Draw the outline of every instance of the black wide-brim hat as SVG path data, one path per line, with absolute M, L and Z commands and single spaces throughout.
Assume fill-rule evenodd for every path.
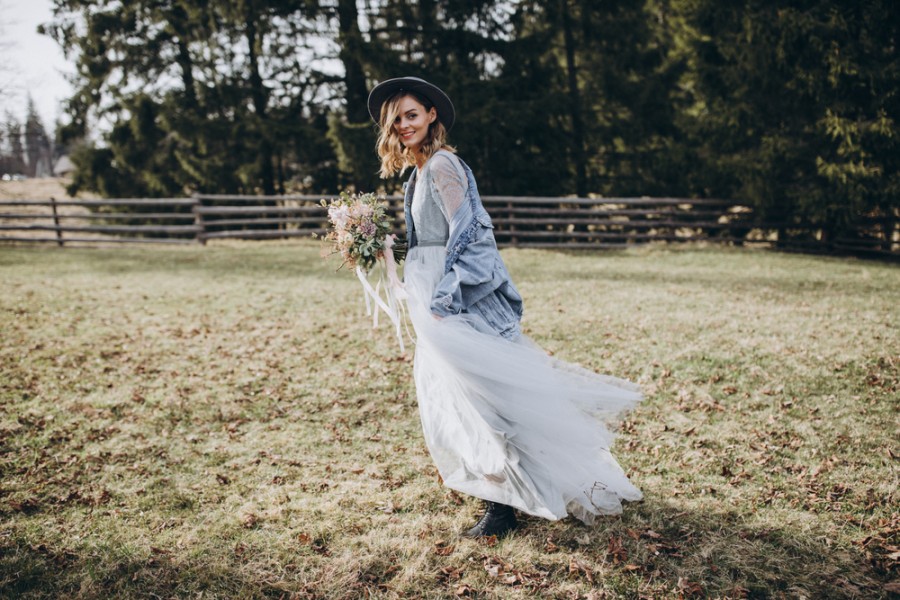
M 455 121 L 455 109 L 449 97 L 438 87 L 422 79 L 415 77 L 402 77 L 386 80 L 381 82 L 373 88 L 368 97 L 368 110 L 372 119 L 378 124 L 380 119 L 381 110 L 383 103 L 400 92 L 408 91 L 416 93 L 430 100 L 436 109 L 438 118 L 449 132 Z

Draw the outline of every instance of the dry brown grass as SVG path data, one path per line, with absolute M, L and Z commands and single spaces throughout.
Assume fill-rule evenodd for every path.
M 21 181 L 0 181 L 0 200 L 46 200 L 52 198 L 63 200 L 70 198 L 66 192 L 66 187 L 70 181 L 64 178 L 32 178 Z M 81 194 L 77 197 L 89 198 L 94 196 Z
M 620 253 L 503 252 L 526 299 L 526 330 L 549 350 L 596 370 L 631 377 L 644 386 L 648 399 L 625 423 L 615 451 L 647 498 L 590 529 L 572 521 L 525 520 L 524 530 L 497 544 L 464 540 L 456 533 L 475 518 L 477 503 L 441 488 L 421 438 L 408 358 L 400 357 L 386 329 L 372 333 L 362 315 L 362 299 L 354 278 L 321 261 L 312 243 L 226 244 L 208 247 L 84 249 L 0 248 L 2 352 L 0 362 L 0 596 L 22 598 L 194 597 L 213 598 L 443 598 L 457 595 L 489 598 L 888 597 L 897 576 L 897 463 L 900 270 L 895 266 L 860 261 L 720 249 L 648 247 Z

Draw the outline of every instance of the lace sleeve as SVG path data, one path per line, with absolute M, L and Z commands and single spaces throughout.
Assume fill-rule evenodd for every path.
M 437 154 L 432 159 L 431 172 L 434 188 L 441 210 L 449 223 L 455 213 L 465 200 L 467 184 L 456 164 L 454 159 L 442 154 Z

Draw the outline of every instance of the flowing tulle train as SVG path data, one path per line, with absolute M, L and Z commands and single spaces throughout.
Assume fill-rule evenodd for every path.
M 428 310 L 433 291 L 442 274 L 444 249 L 440 247 L 415 247 L 407 258 L 404 273 L 410 319 L 416 332 L 415 379 L 425 441 L 447 487 L 483 499 L 510 505 L 527 513 L 556 520 L 570 514 L 588 523 L 598 514 L 616 514 L 622 511 L 621 500 L 641 500 L 641 492 L 630 482 L 609 450 L 614 437 L 604 425 L 642 400 L 637 386 L 622 379 L 601 375 L 551 357 L 525 335 L 515 342 L 494 334 L 478 316 L 462 314 L 438 320 Z

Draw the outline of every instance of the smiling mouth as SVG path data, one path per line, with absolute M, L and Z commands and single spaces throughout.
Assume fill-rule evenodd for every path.
M 406 139 L 412 136 L 414 132 L 408 132 L 406 133 L 402 133 L 400 134 L 401 138 Z

